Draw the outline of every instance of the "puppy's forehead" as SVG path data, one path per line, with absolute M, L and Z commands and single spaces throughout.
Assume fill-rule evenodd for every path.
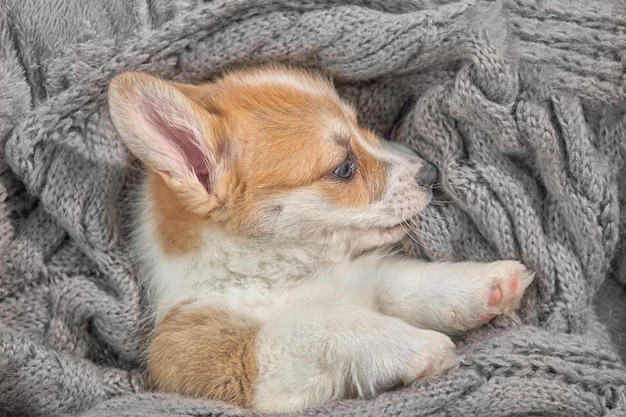
M 228 103 L 224 110 L 243 111 L 269 120 L 264 121 L 271 122 L 286 121 L 293 122 L 293 119 L 305 122 L 312 118 L 318 123 L 332 123 L 349 118 L 354 118 L 354 111 L 352 107 L 340 99 L 331 83 L 321 76 L 300 71 L 270 70 L 259 70 L 246 72 L 226 77 L 218 83 L 218 90 L 222 92 L 222 102 Z
M 216 101 L 222 107 L 220 111 L 230 120 L 232 139 L 238 143 L 242 151 L 237 162 L 241 168 L 240 172 L 248 184 L 257 183 L 279 187 L 292 187 L 309 184 L 331 171 L 351 153 L 362 160 L 361 168 L 375 164 L 365 160 L 374 157 L 359 145 L 363 142 L 377 142 L 377 137 L 368 133 L 358 126 L 354 109 L 340 98 L 332 85 L 324 78 L 299 71 L 285 72 L 279 70 L 246 72 L 236 74 L 219 82 L 217 86 L 219 96 Z
M 259 87 L 280 87 L 310 95 L 331 95 L 336 96 L 335 90 L 328 80 L 310 73 L 306 73 L 298 71 L 289 71 L 276 70 L 272 71 L 263 71 L 243 72 L 240 76 L 233 79 L 234 82 L 243 85 Z

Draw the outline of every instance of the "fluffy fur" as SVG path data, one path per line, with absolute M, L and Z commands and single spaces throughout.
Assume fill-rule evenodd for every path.
M 377 250 L 400 240 L 405 234 L 403 223 L 418 214 L 430 201 L 426 163 L 407 150 L 391 145 L 359 126 L 354 109 L 339 98 L 331 84 L 321 76 L 300 70 L 269 67 L 232 73 L 212 83 L 197 86 L 171 83 L 140 73 L 125 73 L 114 78 L 109 91 L 111 117 L 125 145 L 150 168 L 142 196 L 137 232 L 143 276 L 156 310 L 157 324 L 148 352 L 147 370 L 157 389 L 232 402 L 261 411 L 294 411 L 342 397 L 370 397 L 390 388 L 427 379 L 456 364 L 457 358 L 448 335 L 480 325 L 492 317 L 515 308 L 533 276 L 519 262 L 471 263 L 426 263 Z

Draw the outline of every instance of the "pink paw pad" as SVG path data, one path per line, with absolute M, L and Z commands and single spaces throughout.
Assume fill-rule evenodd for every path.
M 482 323 L 490 320 L 499 314 L 507 313 L 518 307 L 522 296 L 526 288 L 533 279 L 534 274 L 527 272 L 525 268 L 517 268 L 509 272 L 508 277 L 497 279 L 495 284 L 491 288 L 487 298 L 487 305 L 490 311 L 479 318 Z
M 497 286 L 494 286 L 489 294 L 488 301 L 488 306 L 492 307 L 497 306 L 502 302 L 502 292 L 499 286 L 495 285 Z
M 486 314 L 480 317 L 479 318 L 479 322 L 484 323 L 489 321 L 497 316 L 497 314 Z
M 502 281 L 492 288 L 489 294 L 488 299 L 488 307 L 494 307 L 499 306 L 505 301 L 502 288 L 501 289 Z M 511 297 L 515 297 L 517 295 L 519 288 L 519 279 L 517 274 L 513 274 L 508 282 L 508 291 L 504 291 Z
M 431 372 L 432 368 L 432 364 L 431 366 L 429 366 L 418 375 L 418 379 L 423 379 L 427 377 Z
M 428 360 L 428 364 L 424 370 L 419 373 L 417 380 L 427 380 L 434 376 L 438 375 L 444 370 L 456 365 L 460 361 L 459 357 L 455 354 L 453 348 L 452 344 L 449 351 L 445 352 L 445 354 L 438 357 L 434 357 Z
M 509 281 L 510 290 L 512 294 L 516 294 L 518 292 L 519 286 L 519 279 L 517 274 L 514 274 L 511 278 L 510 283 Z

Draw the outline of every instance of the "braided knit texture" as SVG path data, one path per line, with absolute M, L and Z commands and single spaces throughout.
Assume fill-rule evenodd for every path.
M 613 341 L 626 337 L 626 325 L 612 322 L 610 334 L 598 318 L 593 303 L 624 303 L 625 296 L 607 296 L 607 283 L 618 293 L 626 282 L 626 260 L 617 258 L 621 211 L 626 212 L 618 190 L 626 144 L 626 8 L 620 0 L 458 0 L 59 0 L 45 1 L 3 0 L 0 4 L 0 312 L 0 415 L 169 416 L 251 416 L 251 412 L 220 403 L 147 392 L 142 376 L 141 355 L 151 323 L 127 244 L 133 197 L 143 170 L 118 141 L 107 112 L 106 89 L 111 78 L 122 71 L 139 70 L 182 82 L 205 82 L 230 69 L 273 62 L 316 68 L 332 76 L 341 94 L 357 106 L 361 122 L 385 137 L 407 144 L 438 166 L 441 176 L 433 204 L 415 222 L 403 247 L 409 254 L 432 260 L 474 260 L 519 259 L 537 273 L 518 314 L 500 318 L 456 340 L 464 359 L 460 365 L 428 385 L 392 391 L 370 400 L 339 401 L 303 412 L 305 416 L 360 416 L 626 416 L 626 372 Z

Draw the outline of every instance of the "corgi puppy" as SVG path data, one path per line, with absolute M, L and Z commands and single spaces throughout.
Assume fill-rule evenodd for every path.
M 330 82 L 320 75 L 297 69 L 272 66 L 229 73 L 217 81 L 199 86 L 168 82 L 143 73 L 124 73 L 113 78 L 108 93 L 112 121 L 123 143 L 148 168 L 135 229 L 141 276 L 155 309 L 156 325 L 146 352 L 147 373 L 154 389 L 195 397 L 220 400 L 264 412 L 291 412 L 341 398 L 369 398 L 392 388 L 427 380 L 458 363 L 450 336 L 481 324 L 516 307 L 534 276 L 515 260 L 490 263 L 429 263 L 393 254 L 385 248 L 405 237 L 405 223 L 428 205 L 437 173 L 434 166 L 406 150 L 385 141 L 359 125 L 355 109 L 340 98 Z

